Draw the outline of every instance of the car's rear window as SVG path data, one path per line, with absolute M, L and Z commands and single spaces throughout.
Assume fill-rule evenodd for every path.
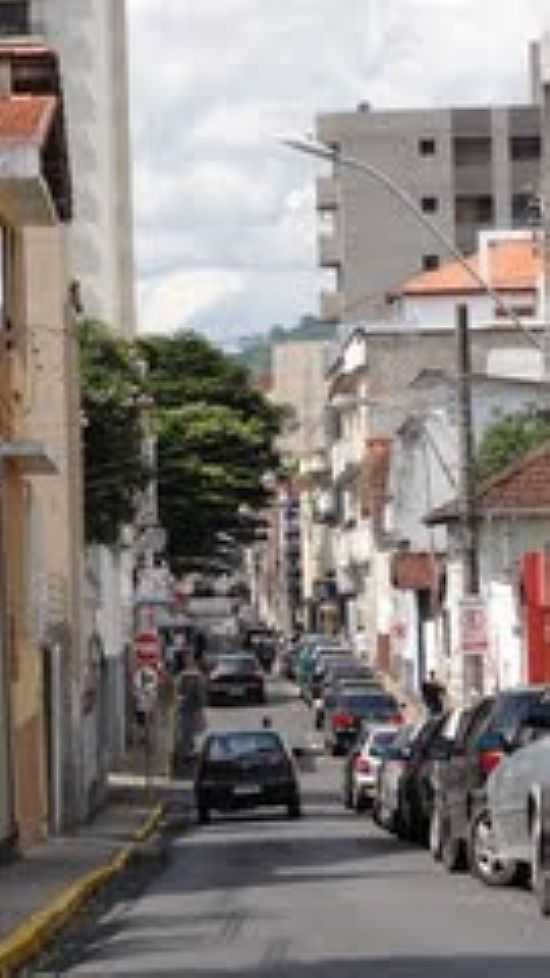
M 231 761 L 251 755 L 265 755 L 282 757 L 285 753 L 281 740 L 274 733 L 260 731 L 247 733 L 227 733 L 211 736 L 207 743 L 205 753 L 207 761 Z
M 515 693 L 504 694 L 496 700 L 489 722 L 489 729 L 496 729 L 500 731 L 507 737 L 515 737 L 522 726 L 527 725 L 535 727 L 550 727 L 550 690 L 542 690 L 527 690 Z
M 397 712 L 398 708 L 396 700 L 392 697 L 383 695 L 376 693 L 370 694 L 359 691 L 355 692 L 350 691 L 343 694 L 338 697 L 338 703 L 341 707 L 362 713 L 378 712 L 383 713 Z
M 255 671 L 257 667 L 256 660 L 251 656 L 244 656 L 234 655 L 232 656 L 223 656 L 219 658 L 216 664 L 218 668 L 220 668 L 227 672 L 251 672 Z

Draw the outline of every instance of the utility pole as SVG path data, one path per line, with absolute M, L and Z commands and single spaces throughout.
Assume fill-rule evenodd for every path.
M 468 638 L 464 632 L 466 622 L 475 623 L 480 612 L 475 606 L 475 598 L 479 595 L 480 587 L 478 532 L 476 497 L 471 377 L 471 353 L 467 305 L 458 305 L 456 311 L 458 427 L 459 463 L 458 479 L 459 491 L 458 501 L 460 524 L 460 545 L 462 554 L 463 592 L 461 631 L 461 650 L 463 661 L 463 696 L 466 703 L 472 695 L 482 694 L 484 685 L 483 664 L 483 653 L 467 647 Z
M 479 576 L 478 533 L 476 511 L 476 488 L 474 451 L 471 380 L 471 355 L 467 305 L 459 305 L 456 310 L 457 352 L 457 385 L 459 464 L 459 506 L 461 526 L 462 546 L 464 558 L 464 592 L 466 596 L 479 594 Z

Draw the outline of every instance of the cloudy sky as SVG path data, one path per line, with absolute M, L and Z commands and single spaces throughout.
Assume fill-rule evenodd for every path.
M 527 100 L 527 42 L 550 27 L 550 3 L 545 0 L 303 0 L 128 0 L 130 27 L 132 111 L 135 169 L 136 242 L 139 280 L 140 325 L 143 330 L 167 331 L 190 325 L 227 344 L 242 334 L 265 331 L 274 323 L 293 324 L 304 313 L 317 311 L 317 296 L 323 280 L 316 269 L 314 183 L 319 164 L 279 146 L 280 136 L 311 132 L 318 110 L 352 109 L 363 99 L 380 108 Z

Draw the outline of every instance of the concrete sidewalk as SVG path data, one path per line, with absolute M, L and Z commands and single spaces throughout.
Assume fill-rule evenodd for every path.
M 163 734 L 155 740 L 147 781 L 144 776 L 143 750 L 138 745 L 134 746 L 118 770 L 109 777 L 108 801 L 91 823 L 80 826 L 74 833 L 53 837 L 24 853 L 17 861 L 0 867 L 0 978 L 8 978 L 24 963 L 34 957 L 86 902 L 96 892 L 129 864 L 138 852 L 139 846 L 171 818 L 185 821 L 190 807 L 190 783 L 170 781 L 169 775 L 171 744 L 160 723 L 158 728 Z

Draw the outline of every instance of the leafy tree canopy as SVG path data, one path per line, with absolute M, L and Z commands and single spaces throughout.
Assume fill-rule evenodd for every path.
M 496 473 L 516 458 L 550 439 L 550 415 L 545 412 L 537 412 L 532 410 L 505 415 L 485 431 L 481 440 L 477 455 L 477 472 L 479 478 L 484 479 Z
M 82 407 L 85 417 L 84 450 L 85 530 L 87 542 L 113 545 L 118 539 L 121 526 L 133 520 L 138 490 L 144 487 L 148 475 L 142 460 L 141 442 L 142 438 L 139 403 L 142 382 L 131 346 L 113 335 L 107 327 L 95 321 L 85 321 L 80 328 Z
M 168 530 L 169 556 L 174 570 L 183 569 L 202 557 L 213 558 L 221 552 L 220 533 L 239 541 L 252 539 L 255 529 L 254 515 L 268 503 L 269 495 L 263 483 L 265 472 L 278 468 L 279 460 L 273 446 L 284 412 L 269 403 L 261 392 L 252 387 L 247 370 L 196 334 L 184 331 L 171 336 L 145 337 L 138 342 L 139 352 L 148 365 L 147 387 L 155 402 L 158 437 L 158 492 L 161 524 Z

